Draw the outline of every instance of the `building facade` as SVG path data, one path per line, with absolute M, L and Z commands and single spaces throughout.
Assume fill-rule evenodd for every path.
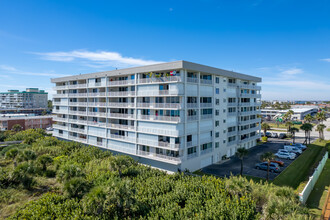
M 52 126 L 52 116 L 32 116 L 21 114 L 14 114 L 12 115 L 0 116 L 0 130 L 4 131 L 7 130 L 11 130 L 14 125 L 18 124 L 21 126 L 22 130 L 30 129 L 39 128 L 45 129 Z
M 138 161 L 152 166 L 171 171 L 183 170 L 187 169 L 193 171 L 217 162 L 235 154 L 237 148 L 241 147 L 250 148 L 256 145 L 256 141 L 259 137 L 260 120 L 257 116 L 260 112 L 260 88 L 257 84 L 262 79 L 255 77 L 184 61 L 172 62 L 140 67 L 52 79 L 55 84 L 56 93 L 53 100 L 53 111 L 56 115 L 53 136 L 96 146 L 116 152 L 130 155 Z
M 47 94 L 44 90 L 40 90 L 37 88 L 28 88 L 24 91 L 20 92 L 19 90 L 8 90 L 8 92 L 0 92 L 0 109 L 24 109 L 47 108 L 48 104 L 48 92 Z

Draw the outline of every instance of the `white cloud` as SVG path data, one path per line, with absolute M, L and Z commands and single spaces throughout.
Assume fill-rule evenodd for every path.
M 2 70 L 6 72 L 6 73 L 15 74 L 24 75 L 33 76 L 37 76 L 54 77 L 59 77 L 66 76 L 68 75 L 61 74 L 57 74 L 53 72 L 48 72 L 50 73 L 45 72 L 41 73 L 35 72 L 31 72 L 19 70 L 14 67 L 6 65 L 0 65 L 0 70 Z
M 117 67 L 126 67 L 137 66 L 150 65 L 158 63 L 162 63 L 164 61 L 158 61 L 141 59 L 137 58 L 127 57 L 122 56 L 120 53 L 108 51 L 96 51 L 96 52 L 84 50 L 72 50 L 74 51 L 62 52 L 34 53 L 40 55 L 42 59 L 53 61 L 69 62 L 76 61 L 84 61 L 87 66 L 86 61 L 89 61 L 88 65 L 94 65 L 102 67 L 108 66 Z
M 284 70 L 282 69 L 281 73 L 287 75 L 294 75 L 298 74 L 303 73 L 303 70 L 298 68 L 290 68 L 288 69 L 284 69 Z
M 323 61 L 330 62 L 330 58 L 325 58 L 327 59 L 320 59 Z

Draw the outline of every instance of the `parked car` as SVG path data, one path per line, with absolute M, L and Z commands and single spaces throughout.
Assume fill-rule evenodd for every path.
M 273 138 L 278 138 L 278 134 L 276 133 L 272 133 L 271 136 Z
M 284 162 L 280 160 L 271 160 L 270 162 L 276 163 L 281 167 L 285 166 L 284 165 Z
M 297 143 L 293 144 L 289 144 L 296 147 L 302 150 L 303 151 L 307 149 L 307 146 L 300 143 Z
M 291 160 L 295 159 L 296 156 L 290 153 L 283 152 L 279 152 L 275 154 L 276 157 L 284 159 L 291 159 Z
M 266 132 L 266 137 L 270 138 L 271 136 L 271 132 Z
M 280 133 L 279 136 L 280 139 L 282 139 L 286 138 L 286 134 L 284 133 Z
M 269 166 L 269 171 L 272 172 L 280 172 L 280 168 L 278 164 L 277 163 L 273 163 L 271 162 Z M 268 162 L 264 162 L 256 164 L 256 169 L 265 170 L 267 170 Z
M 47 126 L 46 131 L 52 131 L 55 130 L 51 127 L 48 127 Z
M 300 154 L 302 153 L 302 150 L 297 147 L 291 145 L 288 145 L 284 146 L 284 149 L 288 151 L 293 153 Z

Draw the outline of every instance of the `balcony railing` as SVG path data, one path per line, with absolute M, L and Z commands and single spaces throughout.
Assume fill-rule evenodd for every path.
M 178 130 L 161 129 L 157 128 L 152 128 L 142 127 L 138 126 L 137 129 L 138 132 L 149 133 L 160 135 L 170 136 L 174 136 L 177 137 L 181 135 L 181 132 Z
M 68 137 L 72 140 L 78 141 L 83 143 L 87 143 L 87 139 L 79 137 L 71 136 Z
M 190 115 L 192 116 L 187 116 L 187 121 L 194 121 L 198 120 L 198 115 Z
M 111 97 L 120 97 L 131 96 L 135 96 L 135 91 L 115 91 L 111 92 L 112 91 L 108 92 L 108 96 Z
M 67 85 L 63 85 L 61 86 L 57 86 L 53 87 L 53 89 L 58 90 L 68 89 L 68 86 Z
M 187 103 L 187 108 L 197 108 L 198 107 L 198 103 Z
M 106 96 L 106 92 L 96 92 L 94 93 L 89 93 L 88 96 L 91 97 L 95 97 Z
M 236 136 L 238 132 L 236 131 L 230 131 L 232 132 L 227 132 L 227 135 L 228 137 L 232 136 Z
M 68 110 L 58 109 L 53 109 L 53 113 L 58 113 L 67 114 L 68 112 Z
M 136 138 L 125 136 L 118 135 L 114 134 L 110 134 L 109 138 L 110 137 L 112 139 L 121 140 L 130 142 L 134 142 L 134 143 L 136 142 Z
M 68 94 L 55 94 L 54 93 L 53 98 L 55 98 L 68 97 Z
M 87 102 L 69 102 L 69 106 L 87 106 Z
M 87 93 L 69 93 L 69 97 L 87 97 Z
M 187 154 L 187 159 L 189 159 L 194 158 L 198 156 L 198 153 L 197 152 L 193 152 L 195 153 Z
M 174 157 L 161 154 L 157 154 L 155 153 L 149 152 L 138 150 L 137 151 L 137 155 L 144 156 L 145 156 L 151 159 L 159 160 L 172 161 L 176 163 L 180 163 L 181 162 L 181 158 L 179 157 Z
M 206 115 L 201 115 L 201 119 L 211 119 L 213 116 L 213 114 L 204 114 Z
M 87 112 L 85 111 L 79 111 L 69 110 L 69 114 L 73 114 L 82 115 L 87 115 Z
M 106 87 L 106 83 L 104 82 L 97 82 L 95 83 L 89 83 L 88 86 L 91 87 Z
M 198 78 L 187 77 L 187 82 L 192 83 L 198 83 Z
M 86 134 L 86 130 L 85 129 L 77 128 L 69 127 L 69 130 L 75 132 Z
M 155 83 L 172 82 L 181 82 L 181 77 L 179 76 L 171 76 L 167 77 L 157 77 L 159 78 L 155 77 L 149 78 L 139 79 L 139 83 Z
M 73 85 L 69 85 L 69 88 L 86 88 L 87 84 L 71 84 Z
M 118 107 L 116 108 L 125 107 L 134 107 L 134 103 L 120 102 L 108 102 L 107 106 L 110 107 Z
M 227 142 L 227 146 L 237 145 L 236 144 L 238 143 L 237 140 L 235 140 L 233 141 Z
M 87 122 L 87 120 L 71 119 L 69 119 L 69 123 L 75 123 L 86 124 Z
M 138 102 L 137 105 L 137 107 L 150 108 L 157 108 L 164 109 L 168 108 L 181 109 L 182 106 L 181 103 L 142 103 Z
M 67 126 L 65 125 L 66 126 L 58 124 L 53 124 L 53 128 L 60 129 L 67 129 Z
M 135 80 L 118 80 L 114 81 L 108 81 L 108 86 L 112 86 L 123 85 L 131 85 L 135 84 Z
M 237 112 L 227 112 L 227 115 L 228 117 L 233 116 L 237 116 L 238 115 Z
M 170 122 L 182 122 L 183 120 L 182 121 L 181 117 L 164 116 L 148 115 L 138 115 L 138 119 L 147 120 L 154 120 Z
M 239 84 L 239 87 L 242 88 L 250 89 L 255 90 L 261 90 L 261 86 L 251 85 L 243 84 Z
M 96 106 L 103 107 L 107 106 L 107 103 L 105 102 L 89 102 L 88 105 L 91 106 Z
M 197 141 L 188 141 L 190 142 L 186 142 L 187 147 L 196 146 L 197 146 Z
M 106 122 L 100 122 L 92 121 L 88 121 L 87 124 L 90 125 L 104 127 L 106 126 Z
M 167 96 L 165 95 L 174 96 L 182 95 L 184 94 L 180 91 L 176 90 L 147 90 L 145 91 L 138 91 L 137 94 L 139 96 Z
M 203 108 L 212 108 L 212 103 L 200 103 L 200 107 Z
M 105 112 L 88 112 L 89 117 L 90 116 L 94 116 L 105 117 L 107 116 L 107 113 Z
M 134 114 L 130 114 L 116 113 L 108 113 L 108 117 L 113 118 L 134 118 Z
M 212 152 L 214 150 L 211 148 L 207 148 L 209 149 L 201 150 L 200 153 L 202 155 Z
M 53 120 L 55 121 L 64 122 L 68 122 L 68 118 L 54 117 Z
M 175 144 L 167 142 L 158 141 L 150 140 L 146 139 L 138 138 L 138 144 L 150 146 L 162 147 L 171 148 L 177 149 L 180 148 L 180 144 Z
M 213 85 L 212 84 L 212 80 L 206 79 L 200 79 L 200 83 L 203 84 Z
M 108 123 L 107 126 L 108 127 L 116 129 L 120 129 L 131 130 L 135 130 L 135 127 L 130 125 L 119 124 L 113 123 Z

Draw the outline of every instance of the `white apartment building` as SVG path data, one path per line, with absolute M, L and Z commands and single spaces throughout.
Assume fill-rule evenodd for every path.
M 8 90 L 8 92 L 0 92 L 0 109 L 28 109 L 43 108 L 47 108 L 48 104 L 48 93 L 43 90 L 39 90 L 38 88 L 28 88 L 24 91 L 20 92 L 19 90 Z
M 59 138 L 84 143 L 131 156 L 139 162 L 170 171 L 187 170 L 193 171 L 220 161 L 225 157 L 233 156 L 239 147 L 251 148 L 256 145 L 256 141 L 259 137 L 260 120 L 257 116 L 260 112 L 260 87 L 257 83 L 262 82 L 260 78 L 185 61 L 171 62 L 132 68 L 57 78 L 51 80 L 55 85 L 56 93 L 53 97 L 53 111 L 56 115 L 53 135 Z

